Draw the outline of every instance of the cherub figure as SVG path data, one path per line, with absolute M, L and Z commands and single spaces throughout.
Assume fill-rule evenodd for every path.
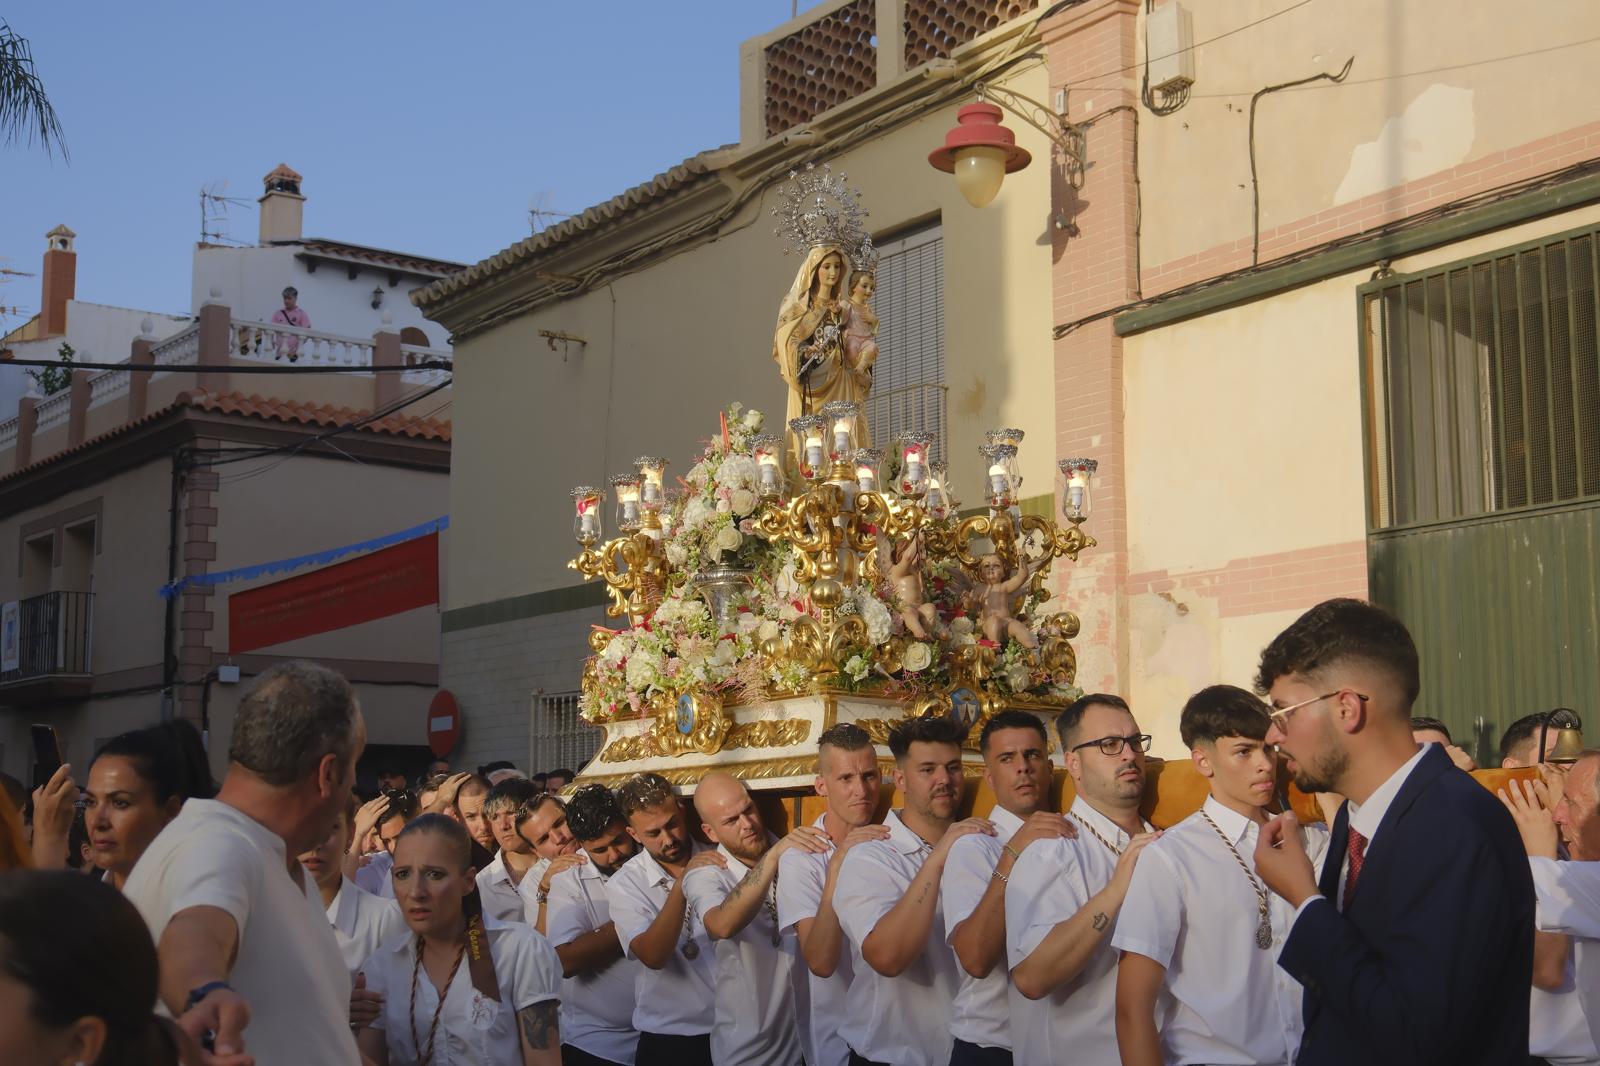
M 851 371 L 859 390 L 863 396 L 870 392 L 874 367 L 879 353 L 879 346 L 875 338 L 880 321 L 870 305 L 876 288 L 875 275 L 869 271 L 858 270 L 852 275 L 849 292 L 849 304 L 845 314 L 844 365 Z
M 1037 640 L 1027 626 L 1013 615 L 1013 602 L 1045 560 L 1040 559 L 1031 564 L 1026 563 L 1014 574 L 1007 576 L 1006 564 L 999 555 L 991 553 L 979 559 L 977 578 L 971 596 L 978 613 L 978 627 L 984 638 L 1002 646 L 1009 637 L 1032 651 L 1038 647 Z
M 899 608 L 899 615 L 908 632 L 919 640 L 932 640 L 932 634 L 942 630 L 935 605 L 926 600 L 921 567 L 923 547 L 923 535 L 919 532 L 892 545 L 888 575 L 894 588 Z

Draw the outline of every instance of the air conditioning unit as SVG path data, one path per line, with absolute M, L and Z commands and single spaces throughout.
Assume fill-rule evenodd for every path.
M 1146 50 L 1149 86 L 1152 91 L 1172 94 L 1187 88 L 1195 81 L 1192 20 L 1191 13 L 1175 0 L 1170 0 L 1146 14 Z

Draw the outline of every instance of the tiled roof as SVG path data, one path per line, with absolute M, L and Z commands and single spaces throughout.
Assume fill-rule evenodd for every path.
M 711 158 L 733 145 L 700 153 L 655 177 L 556 225 L 531 236 L 482 261 L 412 293 L 412 302 L 421 308 L 461 292 L 513 266 L 554 248 L 600 225 L 618 221 L 718 170 Z
M 150 412 L 138 419 L 123 423 L 76 445 L 41 457 L 21 469 L 0 473 L 0 484 L 69 456 L 83 453 L 138 428 L 155 422 L 179 409 L 194 408 L 216 413 L 231 414 L 297 424 L 330 428 L 361 419 L 372 412 L 350 408 L 260 397 L 231 392 L 213 394 L 202 388 L 179 393 L 170 404 Z M 387 434 L 448 443 L 452 437 L 450 420 L 419 418 L 395 414 L 387 416 L 359 428 L 359 432 Z
M 233 392 L 213 393 L 202 387 L 178 395 L 173 406 L 186 405 L 213 412 L 258 417 L 287 423 L 331 427 L 347 424 L 371 416 L 369 411 Z M 393 414 L 359 427 L 362 432 L 386 433 L 428 440 L 448 442 L 451 438 L 450 420 L 429 419 Z
M 305 238 L 296 242 L 304 248 L 306 254 L 323 256 L 346 261 L 352 260 L 426 275 L 449 276 L 464 269 L 466 264 L 321 238 Z

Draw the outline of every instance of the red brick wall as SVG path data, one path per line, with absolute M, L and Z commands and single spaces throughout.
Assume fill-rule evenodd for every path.
M 1289 610 L 1303 610 L 1332 597 L 1367 597 L 1368 579 L 1366 544 L 1362 540 L 1279 553 L 1235 559 L 1220 568 L 1173 572 L 1165 569 L 1128 574 L 1125 585 L 1129 596 L 1152 594 L 1201 596 L 1217 600 L 1220 619 Z

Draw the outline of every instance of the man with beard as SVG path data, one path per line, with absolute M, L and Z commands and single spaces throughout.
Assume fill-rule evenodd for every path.
M 533 848 L 538 860 L 518 885 L 528 922 L 541 934 L 545 934 L 550 884 L 556 874 L 586 861 L 569 827 L 566 803 L 555 795 L 546 793 L 537 795 L 516 813 L 515 822 L 518 835 Z
M 1078 828 L 1078 836 L 1038 842 L 1014 861 L 1005 892 L 1006 942 L 1012 985 L 1010 996 L 1014 1061 L 1031 1066 L 1068 1062 L 1099 1066 L 1119 1062 L 1114 1019 L 1117 954 L 1110 944 L 1141 851 L 1158 836 L 1138 813 L 1145 789 L 1145 756 L 1151 737 L 1141 732 L 1125 700 L 1113 694 L 1091 694 L 1080 698 L 1058 715 L 1056 726 L 1066 769 L 1077 791 L 1068 815 Z
M 1510 781 L 1498 794 L 1516 821 L 1530 860 L 1537 895 L 1539 928 L 1534 944 L 1534 986 L 1530 1002 L 1530 1054 L 1555 1066 L 1594 1066 L 1600 1062 L 1600 751 L 1587 750 L 1568 769 L 1561 798 L 1554 803 L 1547 783 Z M 1571 861 L 1557 861 L 1558 844 L 1565 845 Z
M 990 815 L 996 834 L 972 834 L 954 842 L 941 879 L 944 928 L 963 971 L 948 1024 L 955 1043 L 950 1066 L 1005 1066 L 1013 1061 L 1009 999 L 1010 982 L 1005 961 L 1005 890 L 1017 859 L 1033 842 L 1075 835 L 1075 828 L 1063 816 L 1047 810 L 1052 773 L 1045 727 L 1036 715 L 1005 709 L 988 720 L 981 731 L 979 746 L 985 762 L 985 778 L 995 793 L 996 803 Z
M 825 850 L 822 831 L 810 826 L 800 826 L 780 841 L 772 840 L 745 785 L 724 772 L 711 772 L 698 784 L 693 799 L 707 836 L 716 841 L 725 865 L 701 867 L 685 877 L 684 890 L 690 905 L 697 910 L 716 952 L 715 1022 L 711 1042 L 712 1058 L 721 1066 L 800 1066 L 802 1059 L 793 1001 L 797 952 L 795 938 L 780 936 L 773 882 L 781 855 L 792 850 L 820 853 Z
M 994 832 L 992 824 L 982 819 L 955 820 L 963 786 L 961 748 L 968 728 L 951 718 L 914 718 L 889 731 L 888 743 L 896 761 L 895 784 L 904 804 L 886 816 L 887 839 L 862 842 L 848 852 L 839 872 L 834 904 L 854 952 L 855 972 L 841 1034 L 851 1049 L 851 1063 L 887 1063 L 896 1066 L 942 1066 L 949 1062 L 952 1044 L 947 1013 L 960 981 L 955 956 L 945 941 L 939 885 L 952 845 L 965 834 Z
M 644 966 L 637 983 L 633 1024 L 640 1034 L 636 1061 L 639 1066 L 712 1066 L 709 1037 L 714 1018 L 714 966 L 701 915 L 687 901 L 682 880 L 689 869 L 724 862 L 719 853 L 695 845 L 681 803 L 668 782 L 658 774 L 644 772 L 626 780 L 616 794 L 619 807 L 627 821 L 629 834 L 644 848 L 606 882 L 606 893 L 618 938 L 626 958 L 639 960 Z
M 534 790 L 527 780 L 511 779 L 492 786 L 486 796 L 482 809 L 499 850 L 492 862 L 477 873 L 476 879 L 484 912 L 502 921 L 519 922 L 526 920 L 524 901 L 517 891 L 519 885 L 539 859 L 531 844 L 516 832 L 516 814 L 534 797 Z
M 1434 744 L 1419 748 L 1411 734 L 1410 715 L 1421 685 L 1417 649 L 1403 624 L 1381 608 L 1349 598 L 1319 603 L 1274 639 L 1262 653 L 1256 688 L 1271 695 L 1273 724 L 1265 739 L 1285 751 L 1302 791 L 1332 791 L 1346 798 L 1332 824 L 1329 854 L 1319 881 L 1289 812 L 1261 827 L 1255 854 L 1256 870 L 1266 885 L 1297 909 L 1278 963 L 1304 987 L 1305 1031 L 1297 1061 L 1302 1066 L 1352 1063 L 1468 1066 L 1522 1062 L 1527 1056 L 1535 905 L 1529 863 L 1513 820 L 1501 805 Z
M 1261 700 L 1235 686 L 1219 685 L 1201 690 L 1186 702 L 1179 727 L 1197 772 L 1209 781 L 1210 794 L 1199 811 L 1169 829 L 1146 849 L 1132 877 L 1111 947 L 1121 952 L 1116 995 L 1116 1025 L 1123 1066 L 1155 1066 L 1228 1062 L 1278 1066 L 1292 1062 L 1302 1032 L 1300 987 L 1277 967 L 1274 956 L 1294 916 L 1291 908 L 1267 891 L 1252 866 L 1256 839 L 1275 797 L 1277 762 L 1275 752 L 1263 743 L 1270 721 Z M 1302 842 L 1315 863 L 1326 854 L 1327 831 L 1318 826 L 1301 828 Z
M 551 879 L 546 934 L 561 961 L 564 974 L 560 1027 L 563 1040 L 563 1061 L 571 1066 L 633 1066 L 639 1038 L 632 1021 L 635 1004 L 635 982 L 642 968 L 636 960 L 625 959 L 610 913 L 605 885 L 638 850 L 612 792 L 601 783 L 580 787 L 567 805 L 567 824 L 589 861 L 564 870 Z
M 838 723 L 821 734 L 815 790 L 826 802 L 825 812 L 812 824 L 824 834 L 826 851 L 789 850 L 780 858 L 776 880 L 777 919 L 781 933 L 792 929 L 809 973 L 806 981 L 795 986 L 796 1011 L 801 1048 L 810 1066 L 847 1066 L 850 1052 L 839 1032 L 839 1019 L 845 1015 L 853 969 L 834 904 L 838 872 L 844 857 L 855 844 L 888 838 L 888 829 L 873 822 L 879 801 L 880 773 L 872 740 L 862 728 L 851 723 Z

